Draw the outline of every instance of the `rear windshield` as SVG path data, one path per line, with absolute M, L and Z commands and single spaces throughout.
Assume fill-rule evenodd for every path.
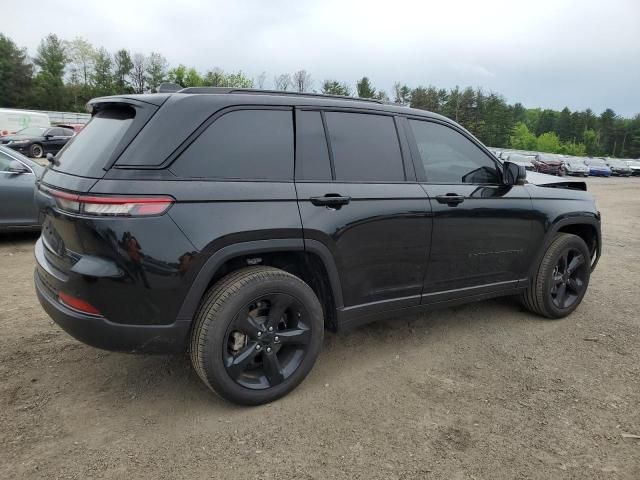
M 75 175 L 100 178 L 104 175 L 104 169 L 111 157 L 133 122 L 136 111 L 132 108 L 125 109 L 109 109 L 101 111 L 94 115 L 88 124 L 83 128 L 81 132 L 70 140 L 57 156 L 55 170 Z

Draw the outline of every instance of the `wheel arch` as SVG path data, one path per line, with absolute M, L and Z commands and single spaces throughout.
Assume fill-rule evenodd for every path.
M 310 285 L 320 300 L 325 314 L 325 326 L 334 331 L 337 327 L 336 310 L 343 306 L 341 285 L 336 265 L 328 248 L 319 242 L 311 240 L 305 241 L 301 238 L 248 241 L 232 244 L 222 248 L 211 255 L 200 269 L 191 285 L 178 314 L 177 320 L 192 321 L 205 292 L 222 277 L 235 270 L 254 264 L 273 266 L 294 274 Z
M 591 270 L 595 269 L 601 254 L 602 247 L 600 225 L 600 217 L 599 212 L 587 215 L 566 216 L 558 219 L 548 228 L 541 246 L 536 255 L 535 261 L 531 266 L 530 273 L 534 273 L 548 247 L 558 233 L 567 233 L 576 235 L 583 239 L 589 249 L 591 256 Z

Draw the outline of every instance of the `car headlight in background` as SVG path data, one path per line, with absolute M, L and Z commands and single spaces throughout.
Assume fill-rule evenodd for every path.
M 13 140 L 8 143 L 8 145 L 15 144 L 15 145 L 20 144 L 25 144 L 31 142 L 28 140 Z

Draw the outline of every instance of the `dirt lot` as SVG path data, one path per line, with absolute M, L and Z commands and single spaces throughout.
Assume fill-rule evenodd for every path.
M 347 333 L 327 335 L 322 355 L 309 378 L 291 395 L 273 404 L 255 408 L 234 407 L 208 392 L 191 369 L 187 357 L 140 356 L 102 352 L 76 342 L 51 322 L 38 305 L 32 285 L 34 235 L 0 237 L 0 478 L 123 478 L 175 479 L 180 478 L 328 478 L 387 479 L 640 478 L 640 440 L 622 437 L 625 433 L 640 434 L 640 294 L 640 179 L 589 179 L 589 185 L 604 216 L 604 257 L 594 275 L 584 302 L 572 316 L 562 321 L 546 321 L 522 311 L 512 299 L 503 299 L 374 324 Z

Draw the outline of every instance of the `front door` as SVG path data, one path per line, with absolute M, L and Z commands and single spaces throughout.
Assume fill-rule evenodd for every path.
M 423 303 L 430 303 L 465 296 L 478 295 L 515 287 L 520 279 L 526 278 L 527 260 L 531 254 L 532 203 L 526 188 L 520 185 L 508 186 L 502 184 L 501 164 L 464 132 L 444 123 L 414 119 L 408 120 L 412 151 L 417 159 L 416 166 L 421 183 L 430 199 L 433 215 L 432 247 L 424 282 Z
M 428 199 L 421 186 L 413 179 L 406 139 L 398 136 L 394 116 L 343 111 L 296 110 L 296 186 L 306 245 L 316 241 L 325 246 L 334 258 L 340 279 L 344 306 L 343 318 L 347 320 L 377 311 L 419 305 L 431 233 L 431 222 Z

